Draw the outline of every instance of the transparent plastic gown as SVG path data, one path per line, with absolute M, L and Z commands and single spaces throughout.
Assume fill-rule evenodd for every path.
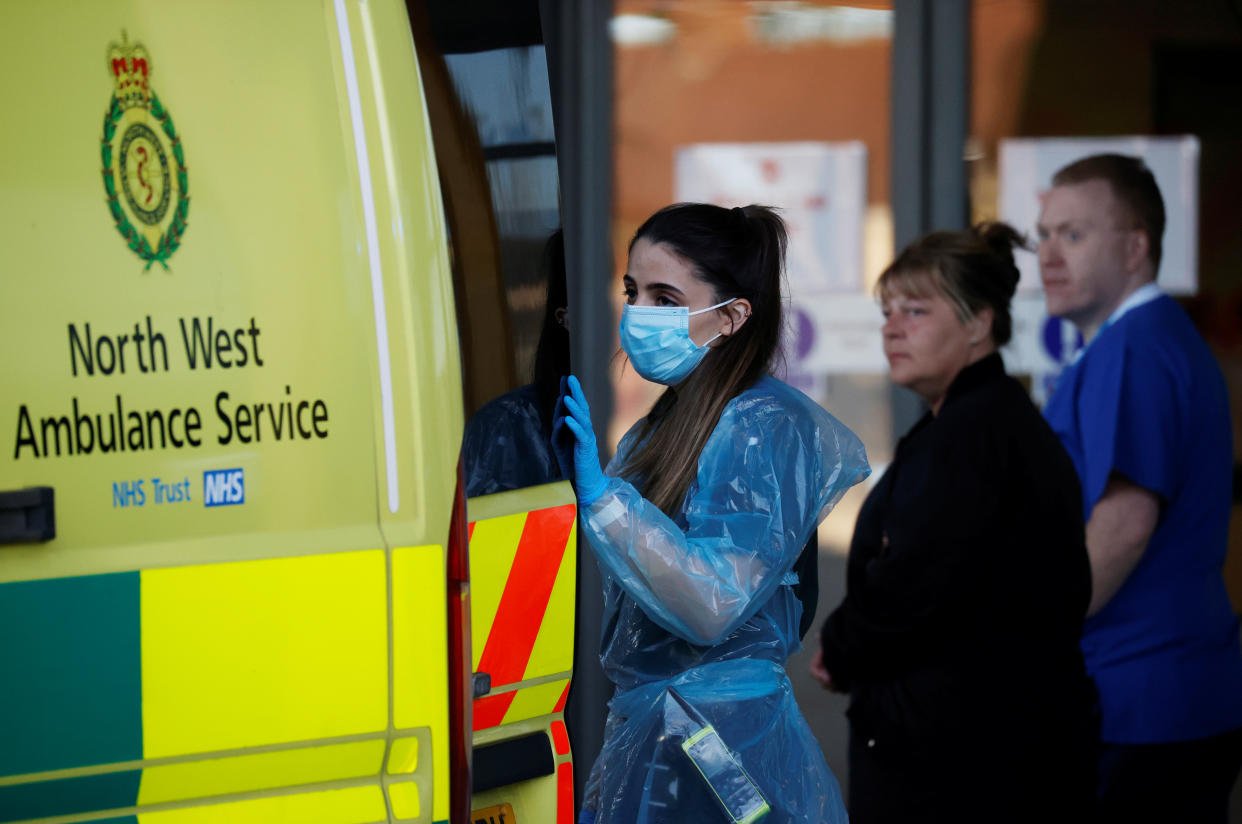
M 730 402 L 700 455 L 697 476 L 676 519 L 670 519 L 616 474 L 635 445 L 637 427 L 625 436 L 609 469 L 605 494 L 581 511 L 583 533 L 596 555 L 604 580 L 605 613 L 600 661 L 618 690 L 611 703 L 603 748 L 588 781 L 584 811 L 599 824 L 649 824 L 693 821 L 846 822 L 839 787 L 794 700 L 783 663 L 798 649 L 801 606 L 791 588 L 797 579 L 791 568 L 816 527 L 849 488 L 870 474 L 863 444 L 851 431 L 801 393 L 768 376 Z M 704 734 L 725 744 L 713 762 L 698 756 Z M 748 780 L 766 808 L 751 816 L 759 801 L 736 788 Z

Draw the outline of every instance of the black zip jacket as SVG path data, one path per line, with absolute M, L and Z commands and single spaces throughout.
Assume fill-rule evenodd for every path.
M 1073 820 L 1090 805 L 1094 779 L 1094 692 L 1077 645 L 1090 595 L 1090 570 L 1085 547 L 1079 481 L 1067 454 L 1020 384 L 1005 374 L 1000 355 L 993 354 L 959 372 L 936 416 L 928 414 L 898 443 L 894 460 L 863 504 L 850 548 L 846 599 L 826 620 L 821 637 L 825 664 L 838 686 L 851 691 L 850 813 L 855 824 L 892 821 L 970 821 Z

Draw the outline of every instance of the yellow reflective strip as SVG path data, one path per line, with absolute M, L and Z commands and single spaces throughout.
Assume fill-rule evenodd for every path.
M 420 817 L 420 801 L 418 785 L 413 782 L 404 782 L 390 785 L 388 789 L 389 799 L 392 805 L 394 816 L 398 819 L 414 819 Z
M 568 535 L 567 548 L 563 556 L 534 645 L 523 676 L 524 680 L 572 670 L 573 658 L 576 570 L 576 519 Z
M 138 800 L 141 805 L 313 783 L 343 778 L 355 778 L 378 773 L 383 759 L 384 740 L 375 740 L 334 745 L 287 750 L 149 767 L 143 769 Z
M 569 680 L 564 679 L 519 690 L 503 719 L 503 725 L 552 713 Z
M 139 824 L 218 824 L 223 821 L 232 824 L 271 824 L 275 822 L 297 822 L 301 824 L 368 824 L 387 820 L 387 811 L 381 791 L 378 786 L 364 786 L 310 793 L 269 797 L 171 810 L 137 813 Z
M 570 481 L 560 481 L 554 483 L 508 491 L 469 499 L 467 503 L 469 520 L 474 521 L 486 520 L 518 512 L 527 512 L 576 502 L 576 497 Z
M 472 668 L 477 670 L 490 632 L 515 558 L 527 517 L 526 512 L 476 522 L 470 543 L 472 650 Z
M 443 547 L 438 546 L 394 549 L 392 556 L 393 582 L 393 654 L 394 722 L 398 728 L 429 727 L 431 732 L 431 753 L 433 782 L 431 804 L 435 820 L 448 820 L 448 781 L 449 767 L 448 744 L 448 670 L 446 576 Z
M 388 774 L 394 774 L 413 773 L 417 768 L 419 739 L 414 737 L 396 739 L 392 745 L 388 760 L 387 769 Z
M 387 725 L 387 633 L 385 560 L 380 550 L 142 571 L 141 596 L 144 757 L 153 758 L 325 738 L 384 730 Z

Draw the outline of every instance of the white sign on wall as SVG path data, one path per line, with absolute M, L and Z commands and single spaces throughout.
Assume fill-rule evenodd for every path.
M 755 203 L 779 207 L 790 233 L 787 266 L 791 297 L 828 291 L 855 293 L 862 289 L 862 245 L 866 192 L 866 151 L 863 142 L 720 143 L 692 144 L 678 149 L 675 162 L 675 198 L 680 201 L 704 202 L 730 207 Z
M 1164 201 L 1166 221 L 1158 283 L 1169 294 L 1193 294 L 1197 291 L 1198 211 L 1198 175 L 1199 141 L 1194 136 L 1170 137 L 1133 136 L 1110 138 L 1026 138 L 1001 140 L 999 160 L 1000 218 L 1031 237 L 1033 243 L 1043 194 L 1050 188 L 1053 175 L 1064 166 L 1091 154 L 1114 153 L 1141 156 L 1154 175 Z M 1047 400 L 1061 371 L 1073 360 L 1084 341 L 1071 323 L 1046 315 L 1036 254 L 1017 252 L 1017 260 L 1021 276 L 1018 293 L 1013 300 L 1014 338 L 1003 352 L 1009 372 L 1032 375 L 1032 398 L 1041 405 Z
M 1163 196 L 1167 220 L 1158 283 L 1169 294 L 1194 294 L 1197 290 L 1198 214 L 1198 178 L 1199 140 L 1193 136 L 1171 137 L 1132 136 L 1108 138 L 1023 138 L 1001 140 L 999 156 L 1000 218 L 1035 239 L 1034 233 L 1040 210 L 1041 197 L 1051 185 L 1052 174 L 1072 162 L 1091 154 L 1116 153 L 1142 157 L 1152 172 Z M 1027 254 L 1018 264 L 1021 272 L 1020 291 L 1041 292 L 1037 259 Z
M 821 142 L 695 144 L 682 147 L 676 153 L 675 196 L 678 201 L 706 202 L 728 207 L 755 203 L 778 207 L 788 229 L 787 274 L 789 289 L 787 324 L 789 332 L 785 352 L 791 382 L 808 391 L 807 380 L 830 373 L 885 371 L 886 367 L 878 340 L 879 312 L 873 299 L 863 294 L 863 233 L 866 203 L 866 147 L 861 141 L 835 143 Z

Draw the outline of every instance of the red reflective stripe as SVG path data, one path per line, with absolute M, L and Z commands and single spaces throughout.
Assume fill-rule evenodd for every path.
M 557 770 L 557 793 L 558 797 L 557 824 L 574 824 L 574 793 L 572 763 L 562 763 Z
M 555 713 L 561 713 L 564 709 L 567 699 L 570 683 L 567 683 L 553 711 Z
M 473 730 L 477 731 L 496 726 L 500 724 L 517 694 L 517 690 L 477 699 L 473 702 Z
M 567 540 L 575 519 L 575 508 L 572 504 L 529 512 L 519 544 L 479 665 L 479 671 L 489 674 L 494 688 L 522 680 L 547 607 L 551 592 L 566 549 Z
M 552 722 L 551 727 L 552 736 L 555 750 L 558 755 L 566 755 L 569 751 L 569 741 L 566 728 L 563 722 L 558 720 Z
M 472 540 L 473 534 L 475 528 L 476 522 L 471 521 L 473 522 L 469 522 L 468 526 L 467 541 Z

